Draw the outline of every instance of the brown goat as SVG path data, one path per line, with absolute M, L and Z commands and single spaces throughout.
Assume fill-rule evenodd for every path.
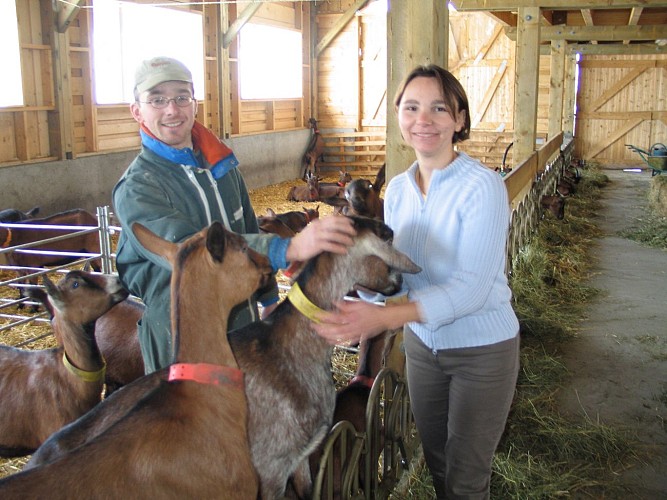
M 309 171 L 313 172 L 317 176 L 319 172 L 319 167 L 318 162 L 322 160 L 324 151 L 324 141 L 319 131 L 316 119 L 311 117 L 308 124 L 309 128 L 311 128 L 313 132 L 310 140 L 302 159 L 302 167 L 303 171 L 302 178 L 306 181 L 306 176 Z
M 83 271 L 70 271 L 56 286 L 44 274 L 43 279 L 53 316 L 51 322 L 54 330 L 63 345 L 51 349 L 32 351 L 0 345 L 0 398 L 2 405 L 0 416 L 0 455 L 5 457 L 26 455 L 38 448 L 43 441 L 60 428 L 84 414 L 101 401 L 104 381 L 104 360 L 96 344 L 94 332 L 96 319 L 129 295 L 116 276 L 91 274 Z
M 246 375 L 246 390 L 249 407 L 249 432 L 253 461 L 260 476 L 261 494 L 264 500 L 280 498 L 284 493 L 288 478 L 294 473 L 303 487 L 300 497 L 309 497 L 311 483 L 308 458 L 330 430 L 335 404 L 335 396 L 330 363 L 333 348 L 315 333 L 307 314 L 309 310 L 329 309 L 349 291 L 359 287 L 391 295 L 400 289 L 401 272 L 417 273 L 420 269 L 404 255 L 391 246 L 392 231 L 380 221 L 366 218 L 353 217 L 357 233 L 354 244 L 345 256 L 326 252 L 306 262 L 288 296 L 264 322 L 257 322 L 229 333 L 230 343 L 240 367 Z
M 364 179 L 356 179 L 350 182 L 345 188 L 345 200 L 334 197 L 330 197 L 322 200 L 322 201 L 339 209 L 341 214 L 350 215 L 355 215 L 374 218 L 384 221 L 384 201 L 381 197 L 380 194 L 385 182 L 385 171 L 386 167 L 384 164 L 378 172 L 374 182 Z
M 117 389 L 144 375 L 144 366 L 137 333 L 137 324 L 143 314 L 145 307 L 142 303 L 131 298 L 127 298 L 117 304 L 96 320 L 95 327 L 95 336 L 99 350 L 106 362 L 105 391 L 107 397 Z M 28 295 L 41 303 L 52 319 L 54 315 L 53 308 L 48 300 L 48 296 L 44 290 L 32 288 L 28 290 Z M 63 345 L 58 331 L 54 331 L 58 345 Z
M 289 201 L 312 202 L 320 200 L 319 193 L 319 181 L 317 175 L 308 170 L 305 178 L 306 186 L 292 186 L 288 194 L 287 199 Z
M 215 222 L 181 244 L 173 244 L 156 236 L 139 224 L 133 226 L 134 233 L 146 249 L 165 258 L 172 267 L 172 329 L 175 363 L 164 369 L 145 376 L 119 390 L 82 418 L 62 430 L 72 448 L 52 454 L 50 460 L 38 450 L 24 471 L 0 480 L 0 495 L 4 498 L 118 498 L 131 496 L 139 498 L 222 498 L 257 499 L 258 481 L 250 456 L 247 432 L 247 403 L 243 387 L 243 374 L 239 370 L 226 337 L 228 314 L 233 306 L 247 299 L 270 279 L 271 269 L 268 259 L 250 249 L 242 237 L 226 230 L 220 223 Z M 46 441 L 58 440 L 59 432 Z M 72 445 L 78 440 L 81 446 Z
M 6 209 L 0 210 L 0 223 L 15 223 L 34 218 L 36 216 L 40 209 L 39 207 L 35 207 L 26 212 L 21 211 L 16 209 Z
M 553 195 L 545 195 L 541 197 L 540 202 L 541 207 L 549 212 L 555 217 L 561 221 L 564 217 L 565 197 L 559 194 Z
M 295 233 L 302 231 L 308 223 L 315 219 L 319 218 L 319 205 L 314 209 L 303 207 L 303 211 L 290 211 L 282 213 L 277 213 L 270 208 L 267 208 L 267 215 L 258 217 L 258 221 L 261 229 L 263 221 L 269 221 L 273 218 L 277 219 L 283 223 Z

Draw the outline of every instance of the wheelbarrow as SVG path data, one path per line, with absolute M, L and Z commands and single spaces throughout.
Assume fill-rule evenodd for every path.
M 661 143 L 656 143 L 651 146 L 648 151 L 626 143 L 626 147 L 639 154 L 642 159 L 649 167 L 652 171 L 652 176 L 658 175 L 664 172 L 667 172 L 667 147 Z

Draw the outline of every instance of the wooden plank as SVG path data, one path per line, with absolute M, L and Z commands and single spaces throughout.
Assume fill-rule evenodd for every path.
M 639 40 L 654 40 L 663 38 L 667 38 L 667 26 L 659 25 L 617 26 L 565 26 L 558 26 L 544 26 L 541 30 L 539 42 L 544 42 L 552 40 L 565 40 L 578 42 L 597 41 L 614 41 L 621 42 L 626 39 Z M 517 39 L 517 28 L 506 27 L 505 33 L 511 41 Z M 542 4 L 541 8 L 546 8 Z
M 534 150 L 536 135 L 536 128 L 538 85 L 539 55 L 538 49 L 540 34 L 540 7 L 521 7 L 518 12 L 519 28 L 517 40 L 515 102 L 514 158 L 520 161 L 530 155 Z
M 653 62 L 639 64 L 632 70 L 624 75 L 621 79 L 616 82 L 610 87 L 605 90 L 589 107 L 587 105 L 584 109 L 592 111 L 596 111 L 621 90 L 627 86 L 645 71 L 654 66 Z
M 538 158 L 536 153 L 533 153 L 525 160 L 504 177 L 504 181 L 508 192 L 508 196 L 512 208 L 516 208 L 530 188 L 535 178 L 538 168 Z
M 315 55 L 319 58 L 321 54 L 346 26 L 355 15 L 357 11 L 363 8 L 367 4 L 369 0 L 358 0 L 340 16 L 336 22 L 322 38 L 315 48 Z
M 627 0 L 540 0 L 539 4 L 542 9 L 576 10 L 585 8 L 598 9 L 632 8 L 636 6 L 640 2 Z M 503 11 L 508 10 L 514 7 L 532 7 L 536 2 L 533 0 L 452 0 L 451 2 L 455 7 L 458 12 L 473 11 Z M 660 7 L 667 7 L 667 1 L 661 0 L 650 0 L 650 6 L 655 8 Z
M 592 147 L 585 156 L 586 160 L 592 159 L 601 152 L 626 134 L 635 127 L 640 124 L 644 120 L 637 118 L 628 121 L 613 132 L 610 137 Z
M 493 97 L 498 89 L 500 83 L 507 69 L 507 62 L 506 60 L 501 63 L 496 72 L 492 81 L 487 90 L 477 113 L 471 123 L 471 127 L 475 127 L 481 122 L 483 117 L 486 112 Z
M 56 27 L 58 33 L 64 33 L 79 13 L 81 5 L 84 3 L 84 0 L 71 0 L 66 3 L 62 2 L 58 2 L 55 4 L 57 11 L 58 9 Z
M 553 137 L 562 131 L 564 96 L 565 62 L 565 50 L 566 42 L 555 40 L 551 42 L 551 64 L 550 79 L 549 102 L 549 110 L 548 115 L 549 119 L 548 132 L 548 137 Z
M 225 50 L 229 47 L 242 28 L 253 16 L 261 6 L 263 2 L 258 1 L 248 4 L 240 15 L 236 18 L 223 35 L 222 40 L 222 46 Z
M 560 153 L 560 149 L 563 143 L 563 133 L 561 132 L 556 135 L 544 145 L 537 150 L 539 168 L 541 168 L 547 164 L 552 158 L 556 153 Z

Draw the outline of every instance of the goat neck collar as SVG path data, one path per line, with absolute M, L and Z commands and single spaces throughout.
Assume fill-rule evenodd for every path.
M 6 248 L 10 246 L 11 245 L 12 237 L 12 232 L 10 228 L 6 228 L 7 234 L 5 241 L 2 243 L 1 248 Z
M 305 296 L 298 283 L 294 283 L 288 293 L 287 297 L 297 310 L 302 314 L 315 323 L 320 323 L 319 315 L 325 311 L 314 304 Z
M 239 390 L 243 390 L 244 386 L 243 381 L 243 372 L 236 368 L 226 366 L 204 363 L 177 363 L 170 365 L 168 382 L 187 380 L 210 385 L 226 385 Z
M 93 382 L 104 381 L 105 377 L 106 367 L 106 361 L 103 360 L 103 364 L 102 368 L 96 371 L 86 371 L 78 368 L 73 365 L 68 359 L 66 353 L 63 353 L 63 363 L 67 370 L 74 375 L 82 380 L 86 382 Z

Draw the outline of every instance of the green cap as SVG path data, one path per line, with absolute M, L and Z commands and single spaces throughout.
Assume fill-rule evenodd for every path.
M 135 75 L 135 89 L 138 94 L 147 91 L 164 82 L 169 81 L 180 81 L 193 83 L 192 75 L 189 69 L 182 63 L 175 59 L 167 57 L 155 57 L 142 62 L 137 69 Z

